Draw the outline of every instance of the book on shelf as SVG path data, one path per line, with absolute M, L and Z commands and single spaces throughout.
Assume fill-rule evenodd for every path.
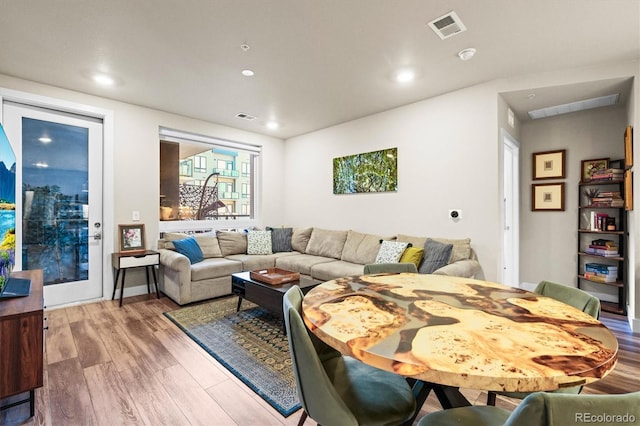
M 597 249 L 597 248 L 588 247 L 586 248 L 585 249 L 585 253 L 595 255 L 607 257 L 615 257 L 619 256 L 619 251 L 617 250 Z
M 607 283 L 612 283 L 617 281 L 617 277 L 613 276 L 603 276 L 585 272 L 584 277 L 589 280 L 598 282 Z
M 613 271 L 617 271 L 618 267 L 614 265 L 602 264 L 604 263 L 589 262 L 584 265 L 585 269 L 585 270 L 598 271 L 605 273 L 611 272 Z
M 623 169 L 613 168 L 609 168 L 609 169 L 597 171 L 592 174 L 590 181 L 596 181 L 617 180 L 623 180 L 624 171 Z

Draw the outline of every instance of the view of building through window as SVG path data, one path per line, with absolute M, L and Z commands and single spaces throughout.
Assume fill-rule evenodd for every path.
M 200 143 L 191 143 L 184 141 L 176 142 L 161 140 L 160 169 L 161 178 L 160 193 L 160 219 L 164 221 L 171 220 L 221 220 L 253 217 L 252 198 L 254 183 L 254 163 L 257 158 L 257 153 L 240 149 Z

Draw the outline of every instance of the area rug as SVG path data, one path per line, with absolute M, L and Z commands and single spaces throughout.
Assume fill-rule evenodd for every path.
M 172 321 L 219 362 L 285 417 L 298 410 L 300 406 L 297 397 L 287 338 L 283 330 L 283 320 L 267 310 L 245 300 L 240 311 L 236 313 L 237 297 L 228 297 L 164 313 L 164 315 Z

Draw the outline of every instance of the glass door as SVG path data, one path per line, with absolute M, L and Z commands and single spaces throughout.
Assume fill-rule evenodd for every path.
M 7 135 L 13 145 L 17 157 L 16 172 L 18 192 L 16 211 L 16 268 L 24 270 L 33 269 L 42 269 L 44 274 L 45 302 L 49 307 L 102 297 L 102 278 L 102 124 L 100 120 L 15 104 L 4 103 L 4 123 Z

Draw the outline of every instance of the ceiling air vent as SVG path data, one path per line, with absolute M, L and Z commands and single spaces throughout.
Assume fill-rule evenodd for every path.
M 451 12 L 439 17 L 432 21 L 428 23 L 429 27 L 443 40 L 459 33 L 466 31 L 466 28 L 458 16 L 453 10 Z
M 243 113 L 238 113 L 234 116 L 237 118 L 238 118 L 250 121 L 256 119 L 256 117 L 249 114 Z

